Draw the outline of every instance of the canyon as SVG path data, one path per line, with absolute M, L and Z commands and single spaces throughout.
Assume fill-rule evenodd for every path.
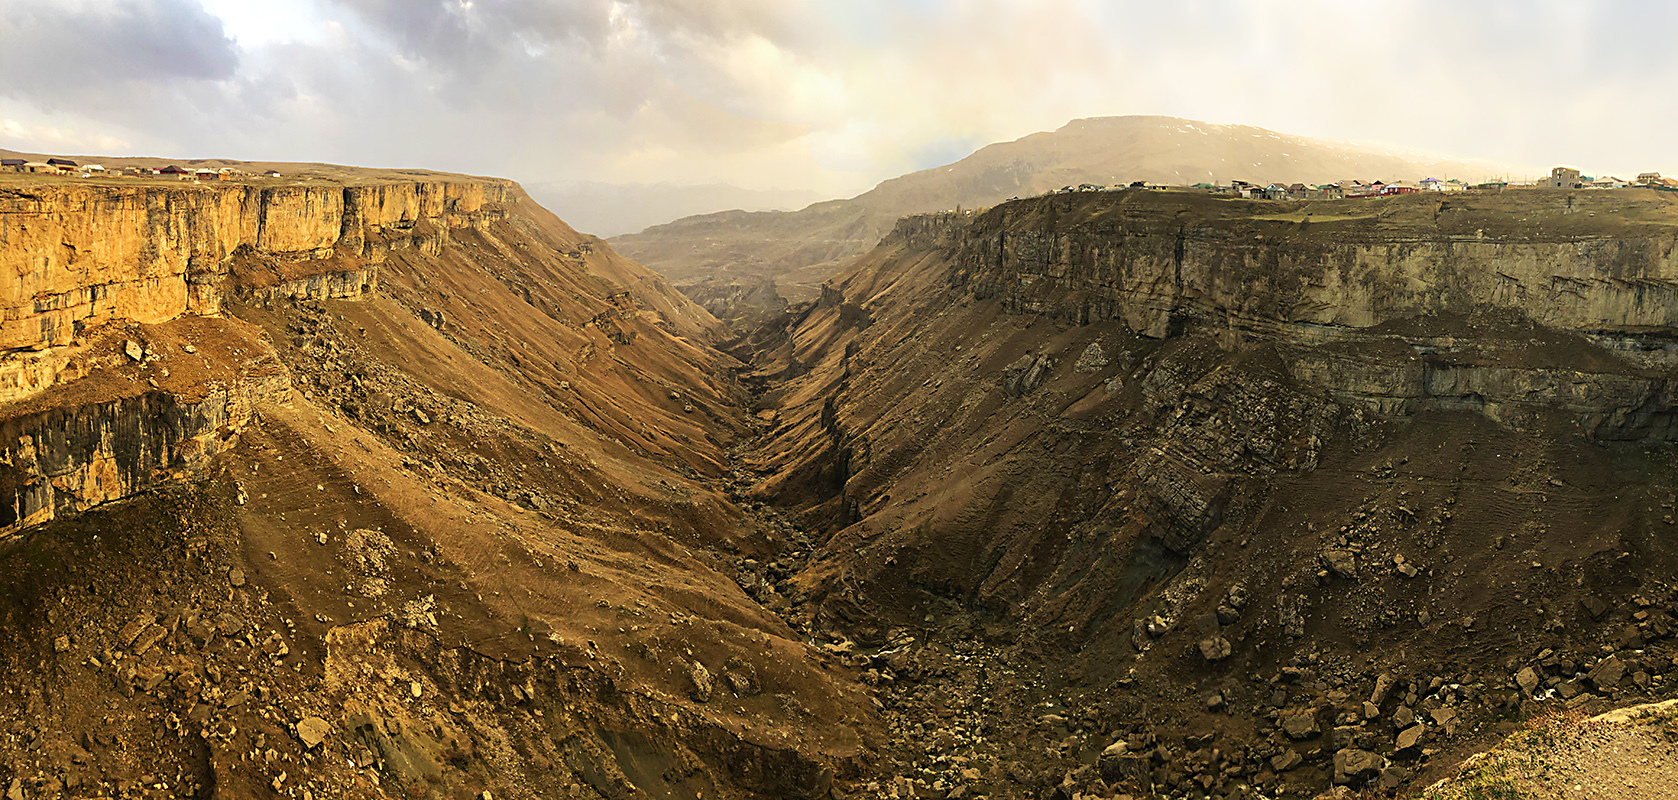
M 757 480 L 747 493 L 826 539 L 795 579 L 805 620 L 881 651 L 891 733 L 945 786 L 961 786 L 964 764 L 989 763 L 1025 796 L 1108 796 L 1115 791 L 1199 796 L 1310 795 L 1334 786 L 1416 792 L 1479 745 L 1553 709 L 1568 713 L 1670 695 L 1673 661 L 1671 409 L 1672 200 L 1649 191 L 1600 194 L 1537 191 L 1318 203 L 1245 203 L 1187 193 L 1132 191 L 1052 195 L 1007 203 L 983 213 L 906 217 L 879 247 L 825 286 L 822 297 L 741 338 L 731 351 L 750 357 L 768 430 L 744 455 Z M 905 653 L 904 640 L 939 643 Z
M 783 306 L 773 286 L 740 281 L 718 291 L 725 322 L 604 240 L 575 231 L 504 179 L 323 168 L 278 181 L 188 182 L 30 177 L 0 181 L 0 426 L 0 571 L 13 589 L 0 600 L 0 784 L 21 796 L 381 797 L 1280 797 L 1355 790 L 1382 796 L 1492 779 L 1471 755 L 1541 723 L 1563 741 L 1605 735 L 1598 715 L 1669 698 L 1678 669 L 1673 437 L 1678 202 L 1651 190 L 1538 190 L 1283 203 L 1144 189 L 1057 194 L 894 218 L 875 243 L 848 242 L 808 298 Z M 1615 719 L 1636 737 L 1656 737 L 1671 709 Z
M 789 547 L 787 528 L 749 517 L 714 485 L 747 422 L 727 357 L 703 344 L 716 321 L 650 273 L 547 214 L 510 182 L 457 176 L 357 176 L 340 170 L 287 182 L 210 184 L 104 179 L 33 179 L 0 183 L 0 243 L 7 319 L 4 479 L 8 507 L 3 675 L 11 691 L 0 705 L 0 749 L 8 791 L 24 796 L 521 796 L 638 796 L 657 787 L 679 796 L 812 796 L 857 769 L 876 734 L 856 684 L 839 679 L 829 656 L 743 595 L 721 553 L 761 557 Z

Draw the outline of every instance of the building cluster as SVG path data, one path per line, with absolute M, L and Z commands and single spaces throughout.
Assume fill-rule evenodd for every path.
M 1259 184 L 1236 179 L 1225 185 L 1203 182 L 1187 187 L 1148 183 L 1141 181 L 1110 186 L 1084 184 L 1062 187 L 1055 193 L 1095 192 L 1135 188 L 1193 190 L 1252 199 L 1277 200 L 1310 200 L 1377 197 L 1428 192 L 1462 192 L 1472 190 L 1500 190 L 1508 188 L 1555 188 L 1588 189 L 1649 188 L 1678 192 L 1678 179 L 1666 178 L 1655 172 L 1640 173 L 1633 182 L 1612 176 L 1594 177 L 1581 174 L 1580 170 L 1569 167 L 1555 167 L 1547 179 L 1520 181 L 1492 181 L 1472 184 L 1456 179 L 1425 178 L 1419 181 L 1365 181 L 1353 179 L 1315 185 L 1296 182 Z
M 252 173 L 227 167 L 216 169 L 201 168 L 191 169 L 173 165 L 157 168 L 132 166 L 107 168 L 99 164 L 81 164 L 73 160 L 57 157 L 41 161 L 13 158 L 0 159 L 0 172 L 51 174 L 85 177 L 141 177 L 152 176 L 197 181 L 221 181 L 258 176 Z M 281 178 L 279 171 L 269 170 L 259 175 L 268 178 Z
M 1251 199 L 1290 200 L 1354 198 L 1387 196 L 1425 192 L 1460 192 L 1475 188 L 1491 188 L 1486 185 L 1475 186 L 1456 179 L 1430 178 L 1415 182 L 1374 180 L 1369 182 L 1353 179 L 1323 184 L 1286 183 L 1255 184 L 1237 180 L 1226 186 L 1203 184 L 1198 186 L 1213 193 L 1230 194 Z

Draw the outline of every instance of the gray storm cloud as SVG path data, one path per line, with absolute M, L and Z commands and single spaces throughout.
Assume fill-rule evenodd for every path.
M 105 103 L 119 93 L 136 91 L 138 85 L 185 81 L 214 81 L 233 77 L 240 61 L 232 40 L 225 35 L 221 21 L 192 0 L 126 0 L 117 3 L 54 6 L 16 0 L 0 0 L 0 93 L 48 108 L 95 99 Z

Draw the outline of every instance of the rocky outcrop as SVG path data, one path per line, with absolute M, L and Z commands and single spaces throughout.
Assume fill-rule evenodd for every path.
M 131 495 L 192 473 L 237 442 L 239 434 L 252 420 L 259 402 L 287 402 L 291 391 L 288 372 L 255 329 L 233 320 L 188 318 L 156 326 L 105 330 L 83 347 L 75 348 L 75 378 L 34 397 L 0 406 L 0 536 Z
M 1008 204 L 981 216 L 961 241 L 956 279 L 981 297 L 998 297 L 1012 311 L 1075 319 L 1081 323 L 1118 319 L 1139 333 L 1158 338 L 1193 320 L 1301 339 L 1334 339 L 1345 329 L 1360 329 L 1421 315 L 1470 312 L 1486 306 L 1511 309 L 1547 327 L 1582 331 L 1637 331 L 1678 325 L 1678 238 L 1666 225 L 1604 225 L 1599 228 L 1522 227 L 1514 217 L 1529 210 L 1497 196 L 1467 199 L 1441 211 L 1436 200 L 1416 195 L 1369 202 L 1367 216 L 1265 216 L 1265 204 L 1233 205 L 1195 195 L 1131 197 L 1098 194 L 1045 197 Z M 1580 200 L 1534 190 L 1527 199 L 1592 214 Z M 1615 213 L 1615 198 L 1594 198 L 1604 214 Z
M 1080 325 L 1114 321 L 1145 337 L 1165 338 L 1195 327 L 1217 331 L 1227 349 L 1256 341 L 1277 342 L 1293 378 L 1385 416 L 1409 416 L 1427 409 L 1467 409 L 1508 424 L 1527 427 L 1558 411 L 1601 439 L 1671 440 L 1675 388 L 1670 379 L 1669 331 L 1678 326 L 1678 241 L 1666 225 L 1615 222 L 1523 228 L 1513 221 L 1537 204 L 1640 219 L 1671 211 L 1656 197 L 1573 199 L 1535 190 L 1522 197 L 1482 196 L 1449 204 L 1423 197 L 1395 198 L 1352 208 L 1369 214 L 1323 218 L 1266 216 L 1267 204 L 1234 204 L 1195 196 L 1134 193 L 1053 196 L 1008 204 L 978 218 L 948 249 L 955 266 L 948 280 L 978 300 L 995 298 L 1008 313 L 1053 317 Z
M 378 286 L 378 266 L 390 252 L 410 247 L 438 253 L 453 229 L 484 226 L 503 217 L 513 189 L 508 181 L 435 180 L 354 185 L 318 184 L 267 187 L 256 185 L 33 185 L 0 190 L 0 404 L 0 522 L 0 532 L 13 531 L 142 491 L 158 481 L 189 473 L 236 440 L 260 400 L 285 400 L 290 380 L 265 342 L 231 322 L 187 330 L 185 339 L 209 373 L 148 372 L 156 356 L 136 344 L 129 359 L 109 357 L 122 349 L 106 332 L 131 325 L 149 326 L 167 340 L 172 321 L 219 315 L 228 292 L 256 299 L 352 299 L 367 295 Z
M 188 475 L 237 442 L 237 433 L 251 421 L 254 404 L 263 401 L 284 401 L 291 387 L 282 371 L 216 389 L 196 402 L 167 392 L 154 391 L 91 404 L 56 407 L 0 422 L 0 535 L 136 494 L 162 481 Z
M 116 319 L 155 324 L 189 313 L 214 314 L 220 311 L 220 283 L 234 254 L 243 248 L 292 262 L 292 281 L 329 270 L 310 266 L 338 252 L 375 263 L 392 249 L 412 245 L 436 249 L 451 228 L 482 225 L 503 215 L 499 205 L 510 198 L 510 182 L 484 181 L 425 181 L 349 186 L 330 184 L 266 187 L 248 184 L 97 186 L 47 184 L 0 189 L 0 350 L 37 349 L 67 344 L 81 331 Z

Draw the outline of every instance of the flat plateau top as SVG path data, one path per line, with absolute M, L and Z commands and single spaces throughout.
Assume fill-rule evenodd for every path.
M 1383 197 L 1289 201 L 1249 200 L 1189 191 L 1139 189 L 1049 195 L 1001 204 L 980 218 L 978 226 L 1049 226 L 1062 230 L 1080 227 L 1112 227 L 1158 231 L 1199 230 L 1291 241 L 1357 241 L 1366 239 L 1399 242 L 1407 238 L 1494 239 L 1520 241 L 1574 241 L 1620 237 L 1670 236 L 1678 232 L 1678 194 L 1643 188 L 1575 190 L 1571 189 L 1521 188 L 1447 193 L 1431 192 Z
M 227 182 L 269 185 L 358 185 L 416 181 L 439 182 L 481 182 L 489 178 L 421 169 L 393 169 L 358 167 L 308 162 L 251 162 L 217 158 L 171 159 L 144 157 L 107 158 L 95 156 L 66 156 L 80 165 L 98 164 L 108 172 L 133 167 L 160 169 L 173 165 L 188 170 L 232 168 L 241 172 Z M 110 175 L 83 178 L 79 174 L 23 173 L 0 171 L 0 185 L 62 183 L 151 183 L 173 185 L 192 182 L 173 176 L 125 177 Z M 0 150 L 0 157 L 44 161 L 53 156 Z M 279 172 L 280 178 L 263 178 L 262 173 L 271 170 Z

